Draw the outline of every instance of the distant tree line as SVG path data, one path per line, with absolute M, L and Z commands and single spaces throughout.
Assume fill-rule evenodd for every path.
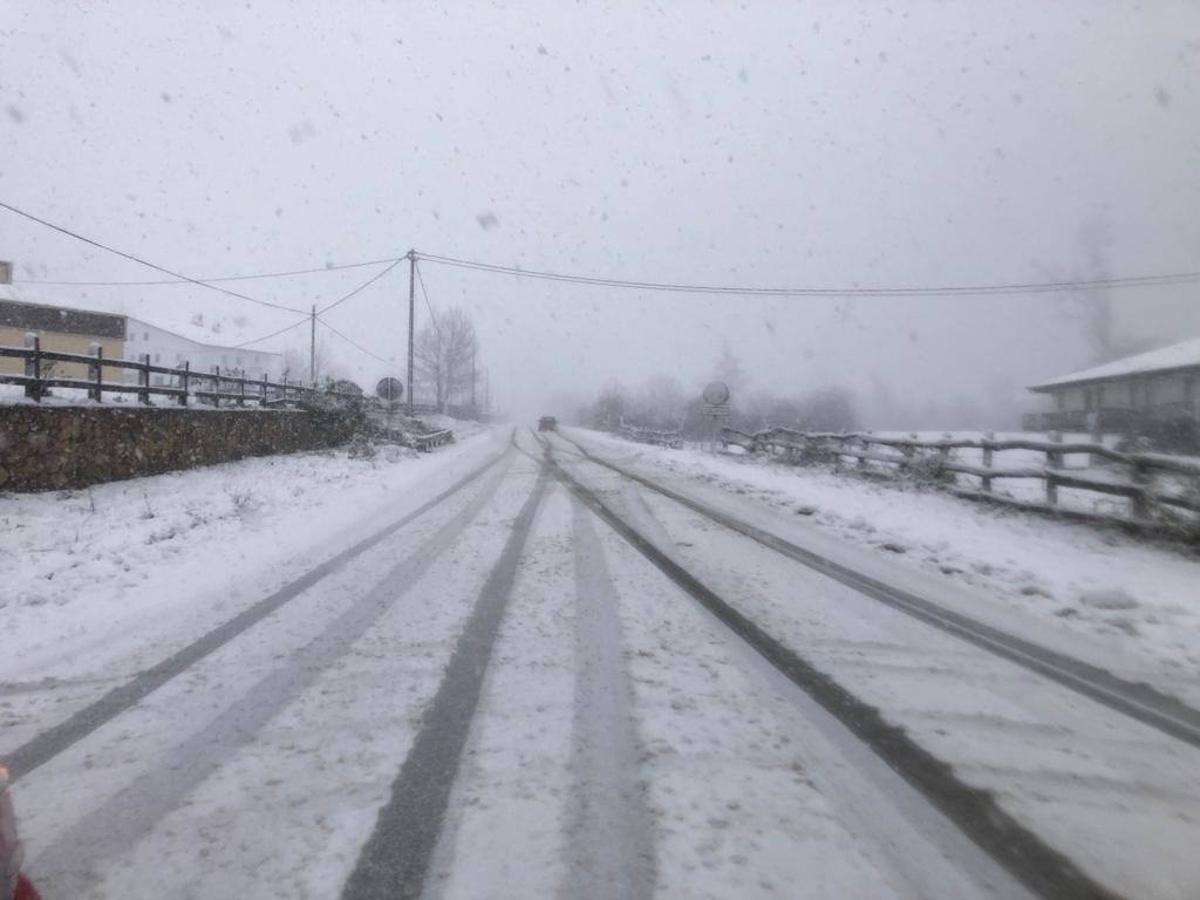
M 731 389 L 730 416 L 724 424 L 745 431 L 757 431 L 774 425 L 810 431 L 840 431 L 857 429 L 861 425 L 851 391 L 837 386 L 784 394 L 763 389 L 747 391 L 747 380 L 735 356 L 726 348 L 714 367 L 712 379 L 727 383 Z M 711 421 L 704 416 L 703 383 L 686 388 L 673 375 L 655 374 L 638 385 L 630 387 L 615 379 L 608 381 L 591 404 L 579 410 L 577 418 L 585 425 L 602 430 L 615 431 L 622 423 L 659 430 L 680 429 L 686 438 L 703 439 L 708 433 Z

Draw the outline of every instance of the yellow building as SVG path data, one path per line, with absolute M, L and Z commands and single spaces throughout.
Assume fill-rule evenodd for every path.
M 26 333 L 34 333 L 39 336 L 41 349 L 69 353 L 87 354 L 91 343 L 100 343 L 105 359 L 123 359 L 126 330 L 125 316 L 55 306 L 0 299 L 0 346 L 24 347 Z M 53 373 L 55 377 L 84 379 L 88 377 L 87 364 L 54 363 Z M 0 357 L 0 374 L 24 374 L 24 360 L 16 358 Z M 109 369 L 105 374 L 105 380 L 121 380 Z

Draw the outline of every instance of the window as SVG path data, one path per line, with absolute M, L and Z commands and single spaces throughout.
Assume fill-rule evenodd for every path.
M 149 340 L 149 336 L 148 332 L 143 332 L 142 336 L 142 340 L 144 341 L 148 341 Z

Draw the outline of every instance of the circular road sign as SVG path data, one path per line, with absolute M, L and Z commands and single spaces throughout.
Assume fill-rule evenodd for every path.
M 702 393 L 702 397 L 705 403 L 712 406 L 717 406 L 727 404 L 730 398 L 730 391 L 728 385 L 723 382 L 717 381 L 712 381 L 704 389 Z
M 404 388 L 402 382 L 398 379 L 390 376 L 382 379 L 377 383 L 375 390 L 376 396 L 389 403 L 397 403 L 401 401 L 404 395 Z

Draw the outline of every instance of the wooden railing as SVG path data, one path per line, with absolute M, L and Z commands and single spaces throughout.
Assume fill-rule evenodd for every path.
M 683 443 L 682 433 L 678 430 L 656 430 L 622 423 L 617 431 L 625 438 L 638 442 L 677 448 L 682 447 Z
M 93 344 L 89 354 L 69 353 L 42 349 L 37 335 L 28 335 L 24 347 L 0 346 L 0 357 L 24 360 L 24 374 L 0 374 L 0 382 L 23 386 L 27 398 L 40 403 L 49 388 L 59 387 L 86 391 L 89 400 L 100 403 L 105 394 L 135 394 L 141 404 L 150 405 L 152 395 L 172 398 L 181 406 L 187 406 L 192 399 L 216 407 L 225 402 L 240 406 L 253 403 L 263 406 L 277 406 L 328 398 L 344 402 L 362 399 L 358 394 L 316 388 L 288 381 L 273 382 L 264 374 L 261 379 L 249 379 L 221 372 L 219 365 L 208 373 L 191 370 L 189 362 L 178 368 L 152 365 L 146 353 L 137 361 L 103 357 L 101 345 Z M 62 377 L 53 371 L 58 362 L 87 367 L 87 378 Z M 105 380 L 105 371 L 137 372 L 137 383 Z M 151 384 L 153 374 L 169 376 L 171 384 Z
M 1200 514 L 1200 461 L 1162 454 L 1121 452 L 1094 442 L 1065 442 L 1060 433 L 1052 433 L 1048 440 L 1030 438 L 996 439 L 992 432 L 976 437 L 945 437 L 937 440 L 879 435 L 868 432 L 814 433 L 776 427 L 752 434 L 729 428 L 721 429 L 722 444 L 736 444 L 753 453 L 763 452 L 795 462 L 825 459 L 839 465 L 843 459 L 854 459 L 861 470 L 875 463 L 949 487 L 957 495 L 1023 507 L 1078 512 L 1060 508 L 1059 488 L 1076 489 L 1129 499 L 1129 521 L 1144 523 L 1160 517 L 1167 507 Z M 1044 482 L 1044 501 L 1036 502 L 994 494 L 993 483 L 1004 479 L 1035 479 Z M 995 454 L 1007 451 L 1026 451 L 1044 455 L 1044 464 L 997 466 Z M 1064 469 L 1064 456 L 1083 453 L 1124 472 L 1097 471 L 1094 467 Z M 955 450 L 979 449 L 982 464 L 977 465 L 954 457 Z M 956 483 L 958 474 L 978 479 L 978 488 L 961 487 Z M 1173 489 L 1159 483 L 1161 475 L 1175 476 Z M 1126 519 L 1120 515 L 1097 514 L 1104 518 Z

